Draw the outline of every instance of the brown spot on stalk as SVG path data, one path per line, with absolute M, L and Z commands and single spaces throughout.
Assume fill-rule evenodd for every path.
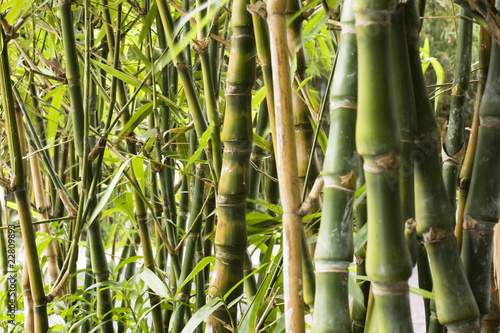
M 435 242 L 443 240 L 446 237 L 446 233 L 445 229 L 440 228 L 431 226 L 428 230 L 428 231 L 422 234 L 426 242 Z
M 355 256 L 356 265 L 360 266 L 361 265 L 364 263 L 365 259 L 361 257 L 357 256 Z
M 478 222 L 476 220 L 469 216 L 466 216 L 463 223 L 463 230 L 471 230 L 475 228 Z
M 347 174 L 339 177 L 340 182 L 343 187 L 350 189 L 355 189 L 356 183 L 356 176 L 354 172 L 352 170 Z
M 385 170 L 396 170 L 400 165 L 400 159 L 399 154 L 392 150 L 387 154 L 382 156 L 376 159 L 376 162 L 377 166 Z
M 411 234 L 412 233 L 415 231 L 417 225 L 417 221 L 413 218 L 409 218 L 405 223 L 405 231 Z

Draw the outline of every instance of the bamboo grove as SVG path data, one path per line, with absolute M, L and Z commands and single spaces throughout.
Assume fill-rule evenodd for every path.
M 422 297 L 425 326 L 420 332 L 500 332 L 500 227 L 500 54 L 495 9 L 460 1 L 453 16 L 426 17 L 426 1 L 364 0 L 181 0 L 14 0 L 0 2 L 0 231 L 0 330 L 7 332 L 305 332 L 414 332 L 415 313 L 409 293 Z M 445 50 L 456 59 L 448 74 L 450 82 L 432 86 L 427 69 L 431 62 L 438 80 L 440 74 L 423 32 L 433 19 L 454 21 L 456 48 Z M 408 286 L 412 274 L 418 275 L 418 286 Z M 432 102 L 441 94 L 445 102 Z

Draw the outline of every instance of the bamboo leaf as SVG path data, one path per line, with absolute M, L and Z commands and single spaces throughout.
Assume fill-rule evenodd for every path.
M 259 204 L 267 208 L 273 212 L 274 213 L 280 216 L 283 215 L 283 209 L 279 206 L 269 203 L 265 201 L 260 200 L 256 200 L 249 198 L 247 198 L 247 202 L 249 202 Z
M 367 228 L 368 224 L 366 224 L 361 227 L 361 229 L 355 234 L 354 239 L 354 253 L 356 253 L 366 244 L 367 240 Z
M 135 128 L 150 115 L 153 109 L 153 102 L 149 102 L 147 103 L 146 103 L 142 106 L 136 111 L 134 113 L 127 123 L 125 125 L 118 135 L 120 137 L 125 137 L 132 133 Z
M 195 277 L 199 272 L 203 270 L 206 266 L 215 262 L 215 257 L 213 256 L 209 256 L 211 257 L 206 257 L 201 260 L 195 267 L 188 276 L 182 283 L 182 284 L 177 287 L 177 293 L 176 293 L 174 298 L 176 299 L 180 290 L 181 290 L 183 286 Z
M 118 70 L 99 61 L 92 59 L 91 60 L 93 63 L 107 72 L 125 83 L 134 87 L 139 87 L 141 83 L 141 81 L 129 74 L 122 71 Z
M 251 109 L 254 110 L 258 110 L 263 99 L 265 98 L 266 94 L 265 86 L 262 86 L 254 95 L 252 99 L 251 105 Z
M 411 286 L 409 286 L 409 291 L 414 294 L 426 298 L 433 300 L 435 300 L 435 296 L 434 293 L 428 291 L 423 289 L 418 288 Z
M 130 160 L 129 160 L 124 163 L 121 166 L 117 171 L 112 181 L 94 209 L 88 221 L 92 222 L 96 218 L 107 203 L 111 195 L 119 181 L 125 168 L 128 164 Z
M 199 325 L 204 321 L 216 310 L 223 305 L 223 303 L 220 298 L 216 297 L 209 302 L 204 306 L 197 310 L 188 322 L 184 328 L 180 333 L 189 333 L 194 332 Z
M 364 295 L 361 289 L 357 283 L 356 282 L 354 278 L 351 274 L 348 274 L 348 288 L 349 294 L 353 299 L 353 301 L 357 303 L 360 308 L 365 309 L 364 300 Z
M 148 286 L 150 288 L 158 295 L 161 297 L 165 298 L 170 299 L 170 294 L 168 289 L 165 285 L 154 272 L 147 268 L 145 268 L 143 272 L 140 275 L 140 277 Z
M 259 147 L 271 153 L 272 147 L 272 145 L 266 140 L 254 132 L 253 135 L 253 142 Z

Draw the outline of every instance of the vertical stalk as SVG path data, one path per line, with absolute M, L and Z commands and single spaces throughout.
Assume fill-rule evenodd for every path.
M 464 8 L 460 7 L 459 15 L 458 36 L 458 40 L 456 54 L 456 59 L 450 108 L 450 113 L 446 135 L 442 153 L 443 163 L 443 178 L 448 197 L 454 209 L 456 205 L 456 194 L 458 174 L 465 152 L 464 123 L 463 119 L 465 111 L 466 93 L 469 86 L 472 48 L 472 20 L 464 17 L 466 13 Z
M 374 298 L 374 315 L 375 325 L 371 325 L 371 332 L 413 332 L 412 327 L 407 279 L 410 277 L 412 268 L 410 255 L 405 240 L 400 201 L 399 174 L 400 168 L 401 139 L 398 129 L 391 74 L 391 17 L 397 2 L 390 0 L 370 1 L 358 0 L 353 2 L 353 9 L 356 21 L 356 32 L 358 47 L 358 69 L 359 73 L 358 94 L 358 115 L 356 127 L 356 142 L 358 151 L 364 159 L 364 168 L 368 201 L 368 233 L 366 267 L 367 274 L 370 279 Z
M 358 158 L 356 152 L 355 134 L 357 101 L 357 60 L 356 37 L 354 27 L 354 17 L 352 11 L 352 1 L 344 1 L 344 7 L 342 15 L 342 31 L 336 66 L 330 93 L 330 129 L 328 145 L 323 166 L 324 188 L 323 213 L 319 232 L 315 257 L 316 279 L 316 292 L 313 322 L 313 332 L 351 332 L 351 322 L 349 313 L 348 286 L 348 269 L 353 257 L 353 246 L 352 229 L 354 193 L 356 188 L 356 175 Z
M 273 0 L 268 5 L 268 15 L 267 20 L 269 25 L 274 94 L 276 125 L 276 144 L 278 172 L 280 176 L 279 186 L 283 209 L 283 251 L 284 273 L 285 321 L 286 330 L 292 332 L 304 332 L 304 304 L 302 294 L 302 270 L 301 259 L 302 255 L 300 246 L 302 234 L 302 220 L 298 212 L 300 205 L 300 190 L 296 151 L 296 145 L 294 135 L 294 122 L 292 110 L 292 99 L 288 50 L 286 31 L 286 0 Z
M 401 153 L 400 157 L 401 165 L 399 173 L 400 198 L 401 204 L 401 212 L 405 229 L 405 235 L 412 259 L 413 264 L 416 264 L 418 253 L 418 248 L 416 231 L 414 191 L 414 170 L 412 158 L 414 154 L 415 145 L 414 143 L 416 128 L 416 111 L 413 90 L 413 86 L 411 82 L 411 73 L 408 54 L 404 24 L 404 10 L 403 6 L 398 6 L 397 10 L 393 14 L 391 20 L 392 24 L 391 37 L 391 58 L 393 63 L 392 78 L 393 80 L 394 98 L 399 130 L 401 138 Z
M 408 48 L 417 113 L 417 121 L 416 148 L 414 160 L 415 184 L 415 208 L 417 224 L 417 233 L 421 234 L 428 254 L 431 267 L 437 314 L 440 323 L 446 326 L 449 331 L 462 330 L 468 329 L 472 332 L 478 332 L 479 326 L 479 312 L 468 283 L 459 256 L 457 243 L 454 234 L 454 211 L 447 197 L 442 176 L 439 158 L 439 132 L 431 105 L 429 101 L 420 61 L 418 37 L 420 23 L 416 1 L 412 0 L 405 5 L 405 20 Z
M 479 125 L 479 112 L 486 83 L 491 49 L 491 37 L 484 28 L 480 27 L 478 51 L 479 57 L 478 85 L 470 136 L 464 160 L 460 174 L 459 189 L 458 208 L 456 228 L 456 232 L 455 232 L 460 250 L 462 243 L 462 236 L 464 213 L 465 205 L 468 195 L 473 167 L 473 163 L 475 155 L 477 142 L 477 136 Z
M 500 46 L 493 42 L 491 54 L 488 77 L 479 113 L 479 125 L 477 143 L 472 174 L 470 192 L 465 206 L 464 215 L 462 249 L 462 258 L 467 276 L 480 311 L 481 315 L 488 313 L 490 300 L 490 291 L 489 287 L 493 240 L 493 228 L 500 218 L 500 156 L 497 152 L 500 142 L 500 129 L 496 125 L 500 119 L 500 110 L 498 103 L 500 88 Z
M 249 192 L 250 178 L 250 156 L 253 138 L 251 108 L 252 90 L 255 80 L 255 46 L 252 23 L 252 19 L 246 8 L 248 1 L 244 0 L 234 0 L 232 14 L 232 28 L 231 49 L 226 84 L 226 107 L 222 138 L 224 142 L 223 161 L 219 185 L 217 202 L 218 210 L 218 221 L 215 239 L 215 249 L 216 259 L 212 280 L 208 292 L 211 297 L 222 297 L 243 278 L 243 268 L 247 245 L 246 216 L 246 199 Z M 207 321 L 207 330 L 211 329 L 215 332 L 228 332 L 227 325 L 236 327 L 237 307 L 233 306 L 227 310 L 219 308 Z M 242 294 L 243 285 L 239 285 L 226 299 L 227 304 Z
M 32 222 L 31 209 L 26 190 L 26 172 L 25 174 L 20 138 L 17 134 L 19 129 L 16 118 L 16 113 L 10 75 L 11 70 L 9 61 L 8 50 L 8 45 L 3 27 L 1 30 L 0 52 L 1 54 L 0 63 L 0 90 L 2 97 L 2 102 L 5 112 L 5 123 L 7 135 L 10 159 L 12 162 L 13 179 L 11 186 L 17 204 L 21 229 L 25 250 L 26 261 L 29 268 L 29 272 L 30 286 L 34 304 L 35 318 L 35 331 L 38 333 L 44 333 L 48 331 L 47 301 L 46 301 L 41 269 L 40 267 Z

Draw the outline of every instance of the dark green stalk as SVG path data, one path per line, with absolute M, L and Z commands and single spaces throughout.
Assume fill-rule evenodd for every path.
M 352 305 L 352 309 L 351 313 L 352 321 L 352 327 L 353 333 L 363 333 L 365 329 L 365 325 L 367 312 L 370 289 L 370 281 L 365 281 L 357 280 L 356 283 L 362 283 L 361 287 L 364 297 L 364 306 L 362 306 L 355 301 Z M 367 221 L 367 200 L 365 196 L 358 204 L 355 208 L 355 217 L 356 219 L 355 228 L 358 233 Z M 366 276 L 366 246 L 364 246 L 355 254 L 356 262 L 356 274 L 360 276 Z M 357 180 L 357 189 L 365 185 L 364 172 L 362 166 L 363 162 L 361 158 L 359 158 L 358 165 L 358 172 L 359 176 Z
M 478 48 L 479 60 L 478 85 L 470 136 L 464 160 L 460 174 L 457 222 L 455 232 L 460 250 L 462 243 L 462 234 L 464 213 L 465 205 L 468 195 L 472 175 L 473 165 L 476 149 L 479 124 L 479 111 L 485 88 L 491 49 L 491 37 L 484 28 L 481 27 L 479 34 L 479 43 Z
M 392 87 L 391 72 L 392 68 L 390 43 L 391 39 L 391 17 L 397 2 L 390 0 L 369 1 L 358 0 L 353 2 L 353 9 L 356 21 L 356 31 L 358 50 L 359 81 L 358 86 L 358 114 L 356 128 L 356 142 L 358 151 L 364 159 L 364 166 L 368 204 L 368 233 L 366 267 L 367 274 L 371 281 L 374 298 L 374 316 L 369 319 L 377 325 L 371 325 L 371 332 L 413 332 L 410 310 L 408 286 L 407 282 L 412 270 L 411 258 L 405 240 L 400 201 L 399 183 L 401 140 L 398 129 L 395 105 L 392 89 L 379 89 L 383 87 Z
M 188 228 L 182 269 L 180 274 L 179 281 L 183 281 L 186 279 L 193 269 L 196 261 L 196 249 L 200 236 L 203 218 L 203 213 L 202 209 L 204 200 L 204 188 L 205 184 L 202 178 L 206 177 L 208 173 L 206 165 L 200 164 L 197 167 L 197 176 L 195 180 L 195 188 L 192 199 L 190 213 L 189 224 Z M 184 318 L 186 310 L 188 310 L 189 298 L 191 287 L 191 282 L 187 282 L 182 288 L 178 290 L 178 294 L 177 301 L 180 303 L 175 315 L 172 332 L 177 333 L 181 332 L 184 326 Z
M 405 235 L 412 259 L 413 265 L 417 263 L 418 249 L 416 230 L 414 191 L 414 170 L 412 158 L 414 154 L 415 145 L 414 143 L 416 128 L 416 113 L 413 86 L 411 83 L 411 72 L 408 57 L 408 52 L 404 24 L 404 8 L 400 5 L 392 15 L 391 46 L 391 57 L 393 65 L 392 76 L 394 91 L 394 98 L 398 123 L 401 139 L 401 150 L 400 157 L 401 165 L 399 173 L 399 184 L 400 190 L 401 212 L 405 229 Z
M 413 0 L 406 4 L 405 11 L 405 20 L 408 48 L 417 113 L 417 124 L 416 147 L 414 160 L 415 184 L 415 208 L 417 224 L 417 233 L 421 234 L 429 257 L 433 280 L 433 290 L 435 295 L 437 315 L 440 323 L 446 326 L 449 331 L 470 329 L 470 332 L 479 332 L 479 313 L 459 257 L 457 241 L 454 236 L 454 211 L 447 197 L 442 177 L 439 156 L 439 132 L 431 105 L 429 101 L 420 61 L 418 37 L 419 25 L 419 16 L 416 2 Z
M 85 136 L 85 116 L 83 106 L 83 102 L 81 90 L 79 62 L 78 52 L 76 46 L 73 23 L 73 17 L 71 7 L 73 2 L 70 0 L 59 0 L 60 15 L 61 19 L 62 35 L 66 67 L 66 77 L 68 81 L 68 89 L 70 94 L 71 104 L 71 114 L 73 122 L 75 137 L 74 137 L 76 153 L 81 159 L 84 153 L 84 144 L 83 139 Z
M 462 258 L 467 276 L 480 311 L 481 315 L 488 313 L 490 302 L 490 272 L 493 241 L 493 228 L 500 218 L 500 155 L 496 152 L 500 142 L 500 131 L 497 125 L 500 118 L 500 111 L 498 107 L 498 102 L 500 87 L 500 48 L 497 43 L 493 43 L 491 53 L 488 77 L 479 113 L 480 118 L 476 150 L 474 160 L 470 189 L 464 212 L 462 251 Z
M 203 80 L 206 112 L 207 114 L 209 123 L 212 125 L 211 134 L 212 157 L 215 176 L 214 182 L 217 186 L 220 176 L 222 161 L 222 149 L 220 135 L 220 117 L 217 104 L 213 78 L 214 74 L 212 71 L 211 63 L 208 52 L 210 39 L 206 37 L 207 34 L 205 26 L 197 32 L 199 40 L 194 40 L 194 47 L 193 47 L 200 57 Z M 206 10 L 202 10 L 197 13 L 198 22 L 202 21 L 203 17 L 207 15 Z M 196 6 L 200 7 L 203 6 L 206 0 L 196 0 Z
M 262 148 L 254 144 L 252 148 L 252 153 L 250 159 L 252 167 L 250 170 L 250 186 L 249 198 L 256 200 L 260 197 L 259 196 L 261 180 L 261 174 L 260 170 L 262 167 L 264 158 L 266 157 L 266 151 Z M 265 137 L 266 131 L 269 127 L 269 121 L 268 108 L 265 100 L 261 102 L 255 133 L 261 137 Z M 257 204 L 251 202 L 247 202 L 247 209 L 250 211 L 255 211 Z
M 354 193 L 356 188 L 356 175 L 358 158 L 356 152 L 355 133 L 357 101 L 357 62 L 352 60 L 357 58 L 356 37 L 354 29 L 354 17 L 352 13 L 352 1 L 344 1 L 344 7 L 342 17 L 342 32 L 336 67 L 330 94 L 330 129 L 328 145 L 323 166 L 324 187 L 323 212 L 319 233 L 315 257 L 316 279 L 316 292 L 313 322 L 313 332 L 351 332 L 351 321 L 349 313 L 348 284 L 348 269 L 353 257 L 353 246 L 352 229 Z
M 19 218 L 25 251 L 26 262 L 29 269 L 31 290 L 34 303 L 35 314 L 35 328 L 37 332 L 44 333 L 48 331 L 49 327 L 47 312 L 47 302 L 45 295 L 43 280 L 37 250 L 32 222 L 31 208 L 26 189 L 26 174 L 24 169 L 23 156 L 21 145 L 20 138 L 18 134 L 19 127 L 17 123 L 15 107 L 10 75 L 11 70 L 8 53 L 8 45 L 3 27 L 0 32 L 2 38 L 0 48 L 1 56 L 0 60 L 1 68 L 0 86 L 6 127 L 11 167 L 14 176 L 11 184 L 11 188 L 14 194 L 18 209 Z
M 267 109 L 271 134 L 274 142 L 276 142 L 274 104 L 274 97 L 273 84 L 269 38 L 269 32 L 267 22 L 259 15 L 253 12 L 252 19 L 253 23 L 256 47 L 257 55 L 260 61 L 260 64 L 263 75 L 264 86 L 265 84 Z M 251 4 L 255 5 L 257 1 L 255 0 L 250 0 Z M 262 135 L 257 132 L 257 134 Z
M 454 209 L 456 205 L 456 192 L 459 169 L 461 166 L 465 151 L 464 124 L 463 118 L 466 111 L 466 95 L 469 85 L 472 48 L 472 22 L 469 18 L 465 18 L 465 11 L 461 6 L 458 14 L 464 18 L 459 18 L 458 33 L 458 42 L 456 54 L 456 61 L 453 82 L 453 87 L 451 96 L 450 113 L 443 150 L 443 178 L 447 194 Z
M 214 271 L 210 287 L 208 292 L 211 297 L 222 297 L 243 278 L 243 267 L 247 244 L 246 219 L 246 198 L 249 192 L 249 161 L 253 136 L 251 110 L 251 92 L 255 79 L 255 48 L 251 16 L 246 9 L 248 2 L 244 0 L 235 0 L 233 4 L 232 21 L 231 57 L 229 61 L 226 85 L 226 108 L 222 138 L 224 142 L 223 162 L 218 191 L 218 223 L 215 237 L 216 259 Z M 219 332 L 227 332 L 228 328 L 223 325 L 236 326 L 237 306 L 228 309 L 220 308 L 207 319 L 207 329 Z M 227 305 L 241 294 L 243 285 L 239 285 L 226 299 Z

